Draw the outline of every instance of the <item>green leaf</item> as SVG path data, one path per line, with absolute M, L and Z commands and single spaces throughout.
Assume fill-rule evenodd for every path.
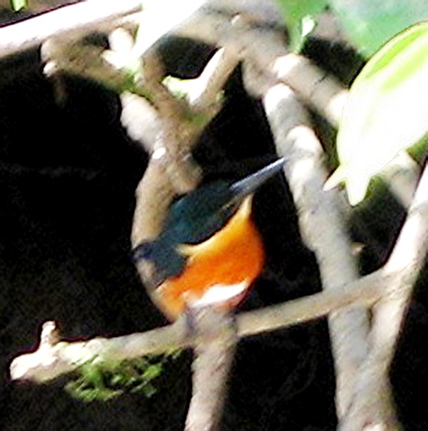
M 285 22 L 289 31 L 290 37 L 290 50 L 294 52 L 299 52 L 304 43 L 306 36 L 312 32 L 316 25 L 316 18 L 327 6 L 329 0 L 277 0 L 283 12 Z
M 425 0 L 329 0 L 330 7 L 339 18 L 342 25 L 348 34 L 350 39 L 363 55 L 369 57 L 375 52 L 392 37 L 410 26 L 422 21 L 428 19 L 428 2 Z
M 13 10 L 18 11 L 27 7 L 28 5 L 28 1 L 26 0 L 10 0 Z
M 152 380 L 160 376 L 162 372 L 162 366 L 158 364 L 151 364 L 153 365 L 149 365 L 144 372 L 143 377 L 143 378 L 148 380 Z
M 173 356 L 169 354 L 160 356 L 147 356 L 135 360 L 120 362 L 105 362 L 96 357 L 82 364 L 79 368 L 79 375 L 76 379 L 67 383 L 66 388 L 67 392 L 77 398 L 86 402 L 91 402 L 97 400 L 108 400 L 119 396 L 125 393 L 142 393 L 148 397 L 153 396 L 157 390 L 155 386 L 156 380 L 164 370 L 163 364 L 170 359 L 174 360 Z
M 428 129 L 428 21 L 414 26 L 400 34 L 383 47 L 366 65 L 353 83 L 344 109 L 337 139 L 337 150 L 341 165 L 326 183 L 327 190 L 345 180 L 350 203 L 355 205 L 364 198 L 371 177 L 384 168 L 397 154 L 413 145 L 425 135 Z

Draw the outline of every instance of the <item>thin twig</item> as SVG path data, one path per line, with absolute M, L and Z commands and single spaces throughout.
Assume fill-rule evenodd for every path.
M 201 112 L 207 112 L 211 111 L 211 118 L 218 112 L 221 99 L 220 96 L 225 85 L 232 72 L 238 64 L 239 60 L 238 56 L 233 52 L 225 48 L 221 48 L 216 52 L 202 72 L 200 76 L 192 81 L 191 90 L 187 100 L 194 111 Z

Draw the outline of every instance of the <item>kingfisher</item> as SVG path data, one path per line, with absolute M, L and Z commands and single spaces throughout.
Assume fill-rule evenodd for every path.
M 170 206 L 163 229 L 155 240 L 142 242 L 133 251 L 134 261 L 147 260 L 154 265 L 155 279 L 151 295 L 154 302 L 169 320 L 175 320 L 187 311 L 195 307 L 211 306 L 226 309 L 234 309 L 244 297 L 250 286 L 262 271 L 265 258 L 264 245 L 260 234 L 251 216 L 253 194 L 266 180 L 281 171 L 287 158 L 281 158 L 246 177 L 234 182 L 219 180 L 202 186 L 179 199 Z

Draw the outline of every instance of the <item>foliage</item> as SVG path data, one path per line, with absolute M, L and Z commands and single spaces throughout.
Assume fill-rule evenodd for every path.
M 316 18 L 327 6 L 329 0 L 277 0 L 283 12 L 285 22 L 289 32 L 290 38 L 290 49 L 294 52 L 299 52 L 303 45 L 305 39 L 315 27 L 316 23 Z
M 428 130 L 428 100 L 420 95 L 428 90 L 428 24 L 419 22 L 428 18 L 428 2 L 421 0 L 412 0 L 405 2 L 398 0 L 277 0 L 283 11 L 285 20 L 291 36 L 291 48 L 298 51 L 302 46 L 305 38 L 315 25 L 319 14 L 327 7 L 332 11 L 358 51 L 367 57 L 378 50 L 358 76 L 351 88 L 340 126 L 337 142 L 337 150 L 341 165 L 325 185 L 327 189 L 345 180 L 350 202 L 357 205 L 364 197 L 371 177 L 381 170 L 400 152 L 417 143 Z M 304 28 L 307 22 L 312 23 L 311 28 Z M 389 38 L 398 35 L 388 42 Z
M 368 56 L 373 55 L 380 47 L 397 34 L 412 25 L 422 21 L 428 19 L 428 2 L 422 0 L 329 0 L 329 5 L 339 19 L 344 29 L 348 34 L 350 39 L 363 55 Z
M 380 50 L 366 65 L 353 83 L 344 111 L 337 140 L 337 148 L 341 165 L 326 184 L 327 189 L 346 179 L 347 190 L 351 204 L 356 204 L 364 198 L 370 178 L 382 169 L 401 151 L 418 142 L 428 130 L 428 98 L 420 96 L 428 92 L 428 22 L 414 26 L 398 35 Z
M 22 9 L 26 8 L 28 5 L 28 0 L 10 0 L 11 6 L 15 11 L 19 11 Z
M 157 392 L 155 383 L 157 378 L 162 374 L 164 365 L 169 358 L 175 358 L 177 353 L 160 356 L 147 356 L 136 360 L 117 363 L 107 363 L 96 359 L 87 362 L 79 368 L 80 374 L 77 379 L 70 382 L 66 385 L 66 390 L 73 396 L 83 401 L 90 402 L 97 400 L 105 401 L 116 397 L 126 393 L 141 393 L 148 397 L 152 396 Z
M 424 0 L 411 0 L 405 1 L 397 0 L 278 0 L 277 1 L 283 13 L 285 22 L 290 34 L 290 49 L 295 52 L 299 51 L 303 45 L 305 39 L 315 27 L 319 14 L 328 7 L 336 16 L 340 25 L 347 34 L 357 50 L 366 57 L 373 55 L 378 49 L 394 36 L 412 25 L 428 19 L 428 3 Z

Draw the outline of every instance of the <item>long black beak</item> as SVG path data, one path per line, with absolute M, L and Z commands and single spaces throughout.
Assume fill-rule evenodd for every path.
M 256 172 L 234 183 L 230 186 L 230 190 L 234 196 L 234 200 L 239 200 L 253 192 L 266 181 L 273 176 L 278 173 L 282 170 L 283 166 L 289 158 L 283 157 L 268 165 Z

